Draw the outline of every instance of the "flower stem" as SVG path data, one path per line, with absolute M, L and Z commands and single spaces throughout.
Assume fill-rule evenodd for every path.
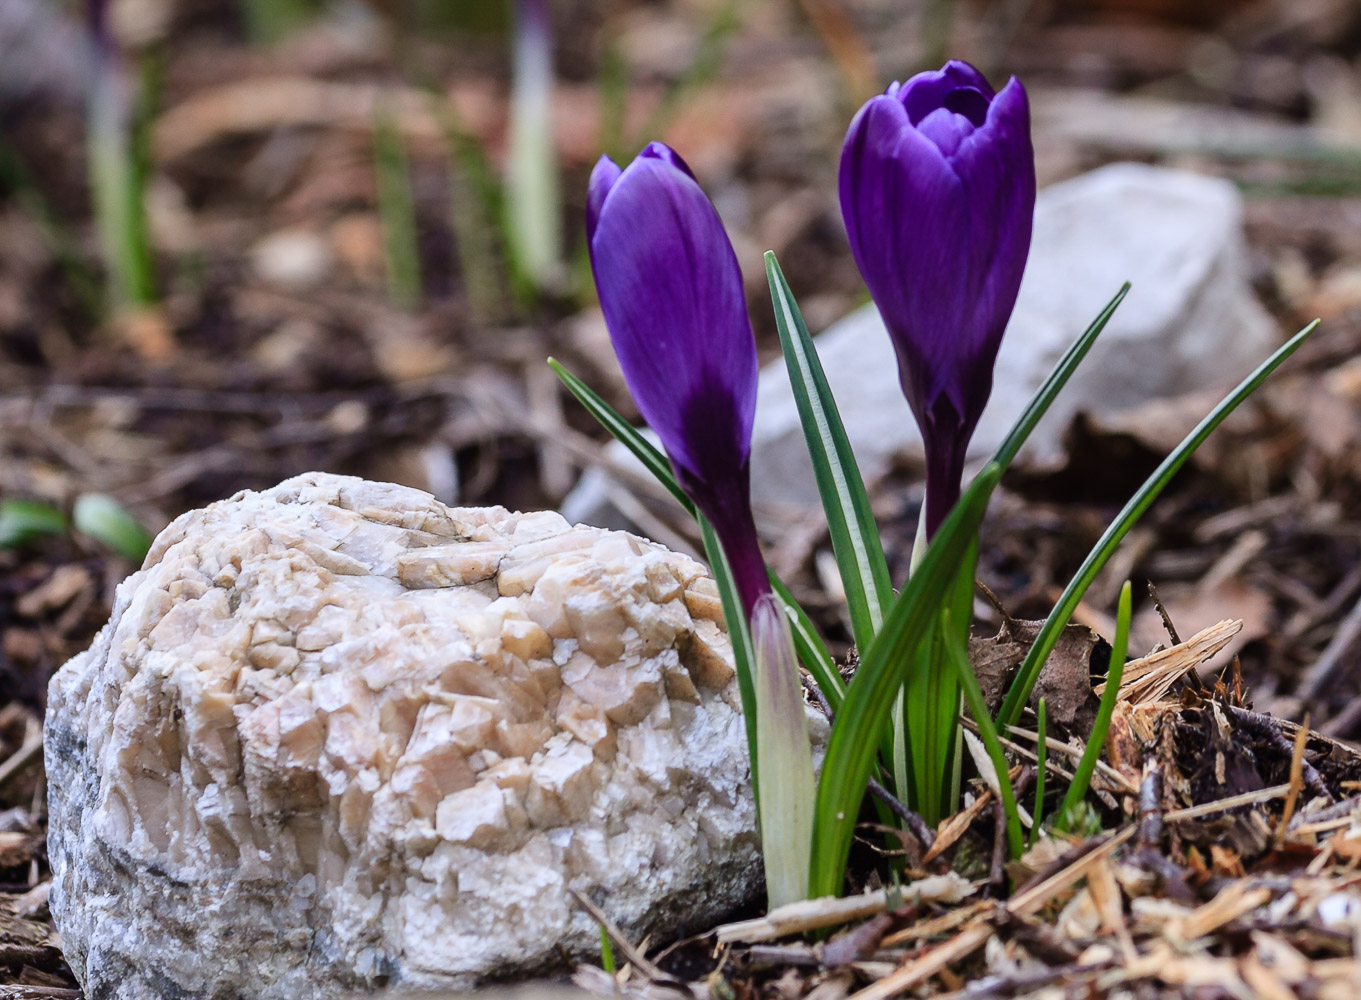
M 960 497 L 967 442 L 966 437 L 962 440 L 926 441 L 925 447 L 926 467 L 926 489 L 925 512 L 926 539 L 930 540 Z

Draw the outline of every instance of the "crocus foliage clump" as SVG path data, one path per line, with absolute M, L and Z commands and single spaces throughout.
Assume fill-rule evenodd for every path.
M 806 326 L 773 253 L 764 259 L 774 311 L 842 582 L 860 664 L 847 685 L 808 618 L 764 563 L 749 501 L 751 434 L 756 400 L 757 360 L 739 263 L 718 215 L 680 154 L 654 141 L 624 168 L 603 157 L 590 177 L 586 235 L 602 309 L 629 390 L 665 452 L 665 457 L 579 380 L 552 362 L 567 387 L 696 516 L 725 606 L 743 700 L 771 905 L 842 892 L 851 837 L 872 778 L 897 792 L 899 810 L 881 810 L 879 820 L 892 823 L 905 805 L 931 824 L 957 808 L 961 775 L 960 712 L 967 703 L 1001 783 L 1013 853 L 1022 847 L 1021 812 L 1010 787 L 998 731 L 1021 721 L 1041 665 L 1093 579 L 1143 512 L 1206 436 L 1312 333 L 1313 323 L 1285 344 L 1215 408 L 1131 498 L 1060 597 L 993 719 L 983 703 L 966 654 L 980 522 L 1000 477 L 1129 290 L 1123 287 L 1058 363 L 994 456 L 962 488 L 968 445 L 991 391 L 994 361 L 1018 293 L 1029 247 L 1036 196 L 1026 91 L 1014 78 L 997 93 L 975 68 L 952 61 L 871 98 L 850 123 L 841 160 L 840 197 L 850 248 L 894 344 L 904 396 L 926 443 L 926 497 L 910 578 L 891 581 L 864 486 Z M 834 716 L 820 775 L 815 782 L 799 677 L 806 668 Z M 1128 587 L 1122 597 L 1114 646 L 1123 651 L 1129 616 Z M 1054 823 L 1086 793 L 1082 765 Z M 1114 664 L 1103 715 L 1113 707 L 1120 665 Z

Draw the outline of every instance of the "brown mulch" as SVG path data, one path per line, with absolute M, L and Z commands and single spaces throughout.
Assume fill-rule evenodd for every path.
M 1044 836 L 1018 862 L 1003 864 L 1003 831 L 995 796 L 978 781 L 963 812 L 941 823 L 931 851 L 909 843 L 893 885 L 843 899 L 794 904 L 760 918 L 718 928 L 652 960 L 639 956 L 611 977 L 593 966 L 580 967 L 574 981 L 598 994 L 673 995 L 881 1000 L 911 991 L 950 998 L 1027 997 L 1347 998 L 1361 990 L 1361 965 L 1354 953 L 1361 893 L 1361 750 L 1245 708 L 1238 675 L 1204 689 L 1193 675 L 1242 623 L 1226 623 L 1130 664 L 1110 739 L 1108 760 L 1092 786 L 1106 808 L 1099 833 Z M 968 874 L 973 867 L 971 892 L 953 903 L 939 902 L 941 871 Z M 1066 743 L 1051 741 L 1050 770 L 1065 777 Z M 1014 729 L 1021 758 L 1033 760 L 1034 732 Z M 1012 772 L 1019 792 L 1034 770 L 1024 764 Z

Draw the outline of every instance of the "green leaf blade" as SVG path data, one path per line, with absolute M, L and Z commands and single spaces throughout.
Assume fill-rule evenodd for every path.
M 811 620 L 784 583 L 772 570 L 769 574 L 772 587 L 782 600 L 788 613 L 796 651 L 800 660 L 810 672 L 833 712 L 839 711 L 844 697 L 846 686 L 831 656 Z
M 1032 847 L 1037 841 L 1041 832 L 1047 776 L 1047 699 L 1042 697 L 1038 702 L 1036 786 L 1034 808 L 1032 814 L 1032 826 L 1028 844 Z
M 85 493 L 78 497 L 73 507 L 72 524 L 77 531 L 104 544 L 131 562 L 139 565 L 147 554 L 152 540 L 149 534 L 124 506 L 110 496 L 94 493 Z
M 375 110 L 373 149 L 379 214 L 381 225 L 385 276 L 390 301 L 399 308 L 412 312 L 420 307 L 423 295 L 417 214 L 405 141 L 391 109 L 380 101 Z
M 1025 843 L 1013 786 L 1010 780 L 1008 765 L 996 728 L 987 709 L 987 705 L 969 660 L 963 634 L 953 628 L 951 611 L 947 608 L 943 614 L 943 632 L 947 657 L 962 690 L 971 715 L 977 723 L 980 737 L 995 771 L 1005 814 L 1009 849 L 1012 860 L 1019 858 L 1023 852 Z
M 1131 619 L 1131 584 L 1126 580 L 1121 591 L 1118 604 L 1116 632 L 1113 640 L 1109 669 L 1097 716 L 1086 747 L 1075 771 L 1073 780 L 1057 814 L 1059 824 L 1066 824 L 1078 804 L 1084 799 L 1104 747 L 1117 699 L 1125 663 Z
M 867 649 L 884 620 L 884 609 L 892 598 L 892 587 L 886 560 L 860 472 L 810 334 L 773 252 L 766 252 L 765 265 L 782 348 L 814 472 L 846 598 L 853 636 L 860 650 Z
M 699 517 L 693 503 L 677 482 L 665 455 L 650 442 L 592 389 L 555 359 L 550 357 L 548 364 L 568 390 L 613 437 L 628 449 L 657 481 L 666 488 L 689 515 Z
M 37 537 L 63 534 L 67 527 L 66 518 L 58 507 L 38 501 L 13 498 L 0 502 L 0 548 L 10 548 L 19 546 Z

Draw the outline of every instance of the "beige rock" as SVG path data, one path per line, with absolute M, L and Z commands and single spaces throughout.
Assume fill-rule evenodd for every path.
M 119 586 L 112 618 L 91 647 L 62 668 L 51 684 L 46 732 L 51 804 L 52 910 L 70 963 L 88 994 L 114 1000 L 331 997 L 384 984 L 464 987 L 487 978 L 526 975 L 598 946 L 597 927 L 571 900 L 569 890 L 588 892 L 633 939 L 711 923 L 753 894 L 760 871 L 738 693 L 714 587 L 699 563 L 631 535 L 570 526 L 557 514 L 447 508 L 417 490 L 313 473 L 184 515 L 160 534 L 141 570 Z

